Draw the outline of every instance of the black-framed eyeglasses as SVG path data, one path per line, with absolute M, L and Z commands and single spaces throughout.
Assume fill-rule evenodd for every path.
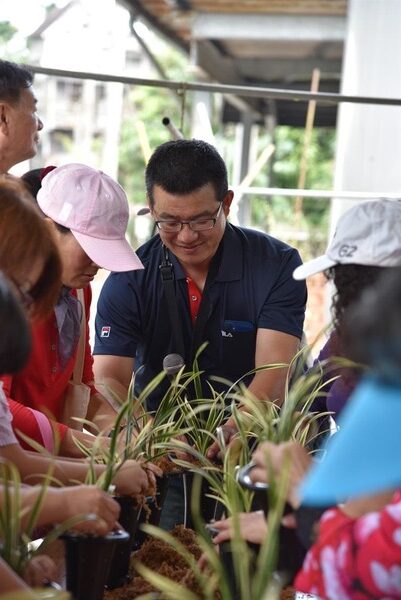
M 18 281 L 14 277 L 7 275 L 8 278 L 12 284 L 18 295 L 18 298 L 22 305 L 25 309 L 29 309 L 33 304 L 35 300 L 31 293 L 24 289 Z
M 219 217 L 223 205 L 222 201 L 214 217 L 202 218 L 189 221 L 163 220 L 156 220 L 155 223 L 158 229 L 164 232 L 169 233 L 177 233 L 181 231 L 184 225 L 188 225 L 191 230 L 197 232 L 205 231 L 210 230 L 214 228 Z

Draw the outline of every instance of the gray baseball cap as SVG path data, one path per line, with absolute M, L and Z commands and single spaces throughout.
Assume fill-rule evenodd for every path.
M 339 219 L 333 239 L 329 244 L 324 255 L 309 261 L 296 268 L 293 273 L 294 279 L 301 280 L 339 264 L 354 264 L 370 266 L 389 267 L 401 266 L 401 200 L 381 199 L 357 204 L 342 215 Z

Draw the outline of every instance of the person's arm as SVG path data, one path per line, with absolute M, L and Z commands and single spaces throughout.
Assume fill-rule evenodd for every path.
M 8 405 L 13 416 L 12 425 L 15 432 L 22 446 L 25 450 L 32 449 L 31 445 L 19 436 L 19 432 L 23 433 L 29 438 L 45 447 L 52 452 L 57 452 L 61 456 L 76 458 L 84 458 L 85 454 L 81 450 L 74 440 L 75 439 L 88 447 L 92 446 L 94 439 L 93 435 L 73 429 L 68 428 L 66 425 L 50 420 L 44 413 L 42 418 L 47 422 L 47 426 L 52 443 L 50 449 L 46 440 L 44 439 L 36 417 L 32 409 L 21 404 L 12 399 L 8 398 Z M 52 429 L 57 437 L 55 446 L 53 448 L 53 436 Z M 102 439 L 105 446 L 110 442 L 105 435 Z
M 12 444 L 0 447 L 0 456 L 15 464 L 20 473 L 23 482 L 31 484 L 40 483 L 50 468 L 52 476 L 63 484 L 68 485 L 84 482 L 90 465 L 85 460 L 71 460 L 59 458 L 49 458 L 40 454 L 23 450 L 19 444 Z M 136 461 L 128 460 L 122 466 L 115 476 L 113 482 L 116 486 L 117 493 L 135 496 L 147 493 L 149 482 L 147 474 Z M 95 464 L 94 468 L 97 476 L 104 472 L 105 466 Z
M 258 329 L 256 338 L 255 359 L 255 367 L 259 367 L 275 363 L 289 364 L 299 348 L 300 340 L 296 337 L 282 332 L 265 329 Z M 254 396 L 262 401 L 271 401 L 276 404 L 281 405 L 284 399 L 284 394 L 288 367 L 263 370 L 257 372 L 248 387 L 249 390 Z M 226 442 L 229 443 L 236 430 L 235 420 L 231 416 L 222 427 Z M 208 457 L 210 458 L 216 455 L 220 450 L 218 442 L 214 442 L 210 447 L 208 451 Z
M 99 520 L 86 521 L 76 524 L 75 528 L 88 533 L 95 533 L 99 535 L 104 535 L 116 526 L 119 514 L 119 506 L 108 493 L 104 492 L 95 486 L 80 485 L 62 488 L 48 487 L 43 499 L 36 524 L 37 528 L 43 525 L 52 525 L 80 515 L 96 515 Z M 27 486 L 22 486 L 19 491 L 22 511 L 21 527 L 23 531 L 31 516 L 31 510 L 41 492 L 41 486 Z M 4 500 L 4 488 L 0 484 L 0 507 Z
M 86 419 L 95 424 L 94 433 L 98 430 L 102 432 L 107 432 L 112 429 L 117 416 L 118 408 L 117 404 L 112 404 L 100 393 L 97 391 L 91 394 L 87 412 Z M 94 386 L 94 382 L 90 383 Z
M 27 600 L 33 599 L 36 597 L 34 593 L 18 575 L 0 558 L 0 592 L 10 594 L 8 597 L 11 600 L 11 593 L 13 592 L 17 593 L 21 593 L 25 592 L 24 598 Z
M 282 332 L 265 329 L 258 329 L 256 338 L 255 361 L 255 367 L 277 363 L 289 364 L 298 350 L 301 341 L 296 337 Z M 287 372 L 288 368 L 278 368 L 257 372 L 248 387 L 254 396 L 262 400 L 272 401 L 276 404 L 281 405 L 284 399 L 284 395 Z
M 105 355 L 96 355 L 94 358 L 94 368 L 95 382 L 96 386 L 105 398 L 110 402 L 116 402 L 116 398 L 120 399 L 121 403 L 125 402 L 132 375 L 134 368 L 134 358 L 132 357 Z

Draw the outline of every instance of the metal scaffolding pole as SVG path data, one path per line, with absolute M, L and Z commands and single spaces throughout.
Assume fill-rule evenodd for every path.
M 215 84 L 211 83 L 168 81 L 153 79 L 137 78 L 101 73 L 85 72 L 48 68 L 35 65 L 26 65 L 32 72 L 51 76 L 66 77 L 77 79 L 89 79 L 108 82 L 119 82 L 125 84 L 172 89 L 176 91 L 200 91 L 227 94 L 234 94 L 239 96 L 276 99 L 287 99 L 307 102 L 313 100 L 317 102 L 336 104 L 344 102 L 360 104 L 373 104 L 378 105 L 401 106 L 401 98 L 391 98 L 367 96 L 359 96 L 319 92 L 298 91 L 263 87 Z

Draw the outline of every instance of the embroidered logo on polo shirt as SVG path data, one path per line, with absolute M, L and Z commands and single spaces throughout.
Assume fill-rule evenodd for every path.
M 228 337 L 232 338 L 233 336 L 233 334 L 229 332 L 222 330 L 221 329 L 221 333 L 222 337 Z
M 111 327 L 109 326 L 103 326 L 101 330 L 101 334 L 100 337 L 103 338 L 108 338 L 110 335 Z

